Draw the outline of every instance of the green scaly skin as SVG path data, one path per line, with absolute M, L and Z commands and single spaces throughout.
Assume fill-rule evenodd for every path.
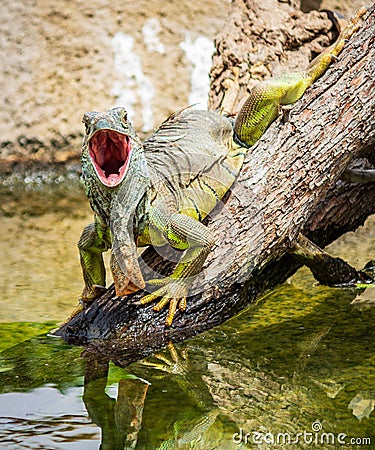
M 112 247 L 111 266 L 117 296 L 123 296 L 146 287 L 138 263 L 137 248 L 149 245 L 160 246 L 167 243 L 184 253 L 173 273 L 168 278 L 149 280 L 148 284 L 160 286 L 156 291 L 143 297 L 139 303 L 145 304 L 162 297 L 154 308 L 157 312 L 169 303 L 166 325 L 171 325 L 177 308 L 185 310 L 188 293 L 195 276 L 199 274 L 206 259 L 215 244 L 212 234 L 201 222 L 212 210 L 230 188 L 240 170 L 248 148 L 256 143 L 277 116 L 282 106 L 296 102 L 311 84 L 324 73 L 341 52 L 346 42 L 358 28 L 358 22 L 366 11 L 363 7 L 348 24 L 335 43 L 318 56 L 309 66 L 305 72 L 288 74 L 259 83 L 253 90 L 238 115 L 233 128 L 231 120 L 214 112 L 185 109 L 170 116 L 153 135 L 142 144 L 129 121 L 124 108 L 115 108 L 103 113 L 91 112 L 84 115 L 86 130 L 82 154 L 82 177 L 91 206 L 95 213 L 95 222 L 84 229 L 78 245 L 85 284 L 81 300 L 87 303 L 102 293 L 105 285 L 105 272 L 102 253 Z

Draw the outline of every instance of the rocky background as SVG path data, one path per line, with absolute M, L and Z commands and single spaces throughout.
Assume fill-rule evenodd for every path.
M 111 0 L 63 0 L 56 2 L 49 0 L 14 0 L 3 4 L 0 19 L 0 56 L 3 63 L 0 69 L 1 101 L 0 116 L 0 173 L 8 174 L 23 167 L 30 168 L 43 165 L 78 164 L 82 135 L 81 117 L 84 111 L 103 110 L 121 104 L 127 107 L 137 129 L 143 135 L 150 133 L 170 112 L 195 102 L 204 107 L 209 89 L 208 74 L 214 49 L 214 40 L 224 27 L 233 6 L 229 0 L 183 0 L 176 2 L 169 0 Z M 312 9 L 335 9 L 348 16 L 362 4 L 362 0 L 311 0 L 302 2 L 301 9 L 306 12 Z

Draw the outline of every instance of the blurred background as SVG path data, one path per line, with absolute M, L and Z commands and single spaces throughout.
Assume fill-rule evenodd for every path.
M 121 0 L 82 0 L 53 2 L 49 0 L 15 0 L 3 3 L 0 21 L 0 57 L 3 62 L 0 68 L 1 97 L 0 102 L 0 174 L 13 171 L 15 164 L 37 161 L 47 163 L 76 161 L 79 155 L 83 130 L 81 120 L 83 112 L 93 110 L 104 110 L 116 105 L 126 106 L 137 130 L 146 133 L 152 130 L 174 110 L 195 103 L 205 106 L 209 87 L 208 73 L 210 68 L 215 36 L 219 33 L 231 11 L 232 2 L 228 0 L 183 0 L 179 2 L 154 0 L 125 1 Z M 360 0 L 343 1 L 337 0 L 303 0 L 301 10 L 320 9 L 334 9 L 348 16 L 364 2 Z

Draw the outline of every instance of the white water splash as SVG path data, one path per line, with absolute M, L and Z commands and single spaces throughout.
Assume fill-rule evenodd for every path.
M 192 64 L 193 67 L 191 75 L 191 91 L 189 95 L 189 104 L 198 104 L 197 106 L 201 108 L 207 108 L 207 101 L 209 90 L 209 78 L 208 74 L 212 63 L 212 57 L 214 50 L 214 43 L 204 36 L 198 36 L 193 42 L 190 33 L 186 33 L 185 40 L 179 45 L 184 51 L 188 59 Z
M 158 34 L 160 33 L 161 27 L 160 23 L 157 18 L 151 18 L 146 21 L 142 29 L 143 38 L 147 48 L 150 51 L 155 51 L 161 54 L 165 54 L 166 52 L 164 44 L 159 40 Z
M 114 65 L 117 76 L 112 88 L 111 93 L 117 97 L 116 101 L 116 105 L 126 107 L 130 118 L 134 119 L 136 113 L 135 109 L 137 104 L 141 103 L 142 111 L 143 131 L 148 131 L 152 129 L 154 124 L 153 113 L 151 105 L 154 94 L 154 89 L 153 85 L 149 79 L 143 72 L 141 58 L 134 52 L 134 38 L 119 31 L 112 39 L 112 45 L 114 53 Z

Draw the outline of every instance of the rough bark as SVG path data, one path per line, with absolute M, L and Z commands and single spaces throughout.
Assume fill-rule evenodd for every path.
M 230 112 L 238 111 L 241 105 L 254 85 L 260 80 L 285 72 L 297 72 L 306 67 L 311 59 L 336 38 L 338 33 L 338 24 L 329 18 L 327 12 L 321 13 L 314 10 L 305 15 L 299 10 L 299 1 L 285 2 L 274 0 L 237 0 L 232 13 L 221 34 L 215 42 L 216 51 L 213 58 L 213 65 L 211 71 L 211 88 L 209 98 L 209 109 L 216 109 L 222 108 Z
M 192 296 L 188 298 L 187 312 L 176 314 L 172 327 L 165 326 L 166 311 L 156 314 L 150 305 L 142 307 L 131 304 L 145 293 L 140 292 L 123 299 L 115 298 L 113 288 L 59 329 L 57 333 L 69 342 L 77 344 L 89 343 L 91 348 L 101 352 L 114 352 L 121 349 L 122 359 L 133 360 L 146 355 L 171 340 L 176 341 L 184 339 L 222 323 L 294 273 L 302 265 L 290 253 L 300 232 L 323 248 L 346 231 L 356 229 L 371 214 L 375 213 L 375 191 L 373 183 L 355 184 L 341 181 L 340 177 L 346 168 L 365 153 L 372 155 L 375 138 L 374 116 L 375 66 L 374 5 L 360 29 L 347 46 L 340 58 L 323 78 L 310 89 L 289 115 L 288 121 L 278 120 L 249 153 L 240 176 L 221 208 L 215 211 L 206 223 L 215 236 L 217 245 L 207 259 L 202 276 L 198 279 Z M 151 248 L 140 257 L 146 278 L 151 267 L 161 274 L 170 273 L 172 265 L 162 258 Z M 246 24 L 234 22 L 240 36 L 227 35 L 225 46 L 239 41 Z M 241 14 L 248 14 L 248 24 L 253 23 L 250 7 L 241 2 L 237 7 Z M 246 54 L 239 52 L 237 60 L 245 64 Z M 285 32 L 276 30 L 275 43 Z M 218 97 L 214 90 L 211 99 Z M 224 45 L 222 40 L 216 46 Z M 366 167 L 367 161 L 359 167 Z

